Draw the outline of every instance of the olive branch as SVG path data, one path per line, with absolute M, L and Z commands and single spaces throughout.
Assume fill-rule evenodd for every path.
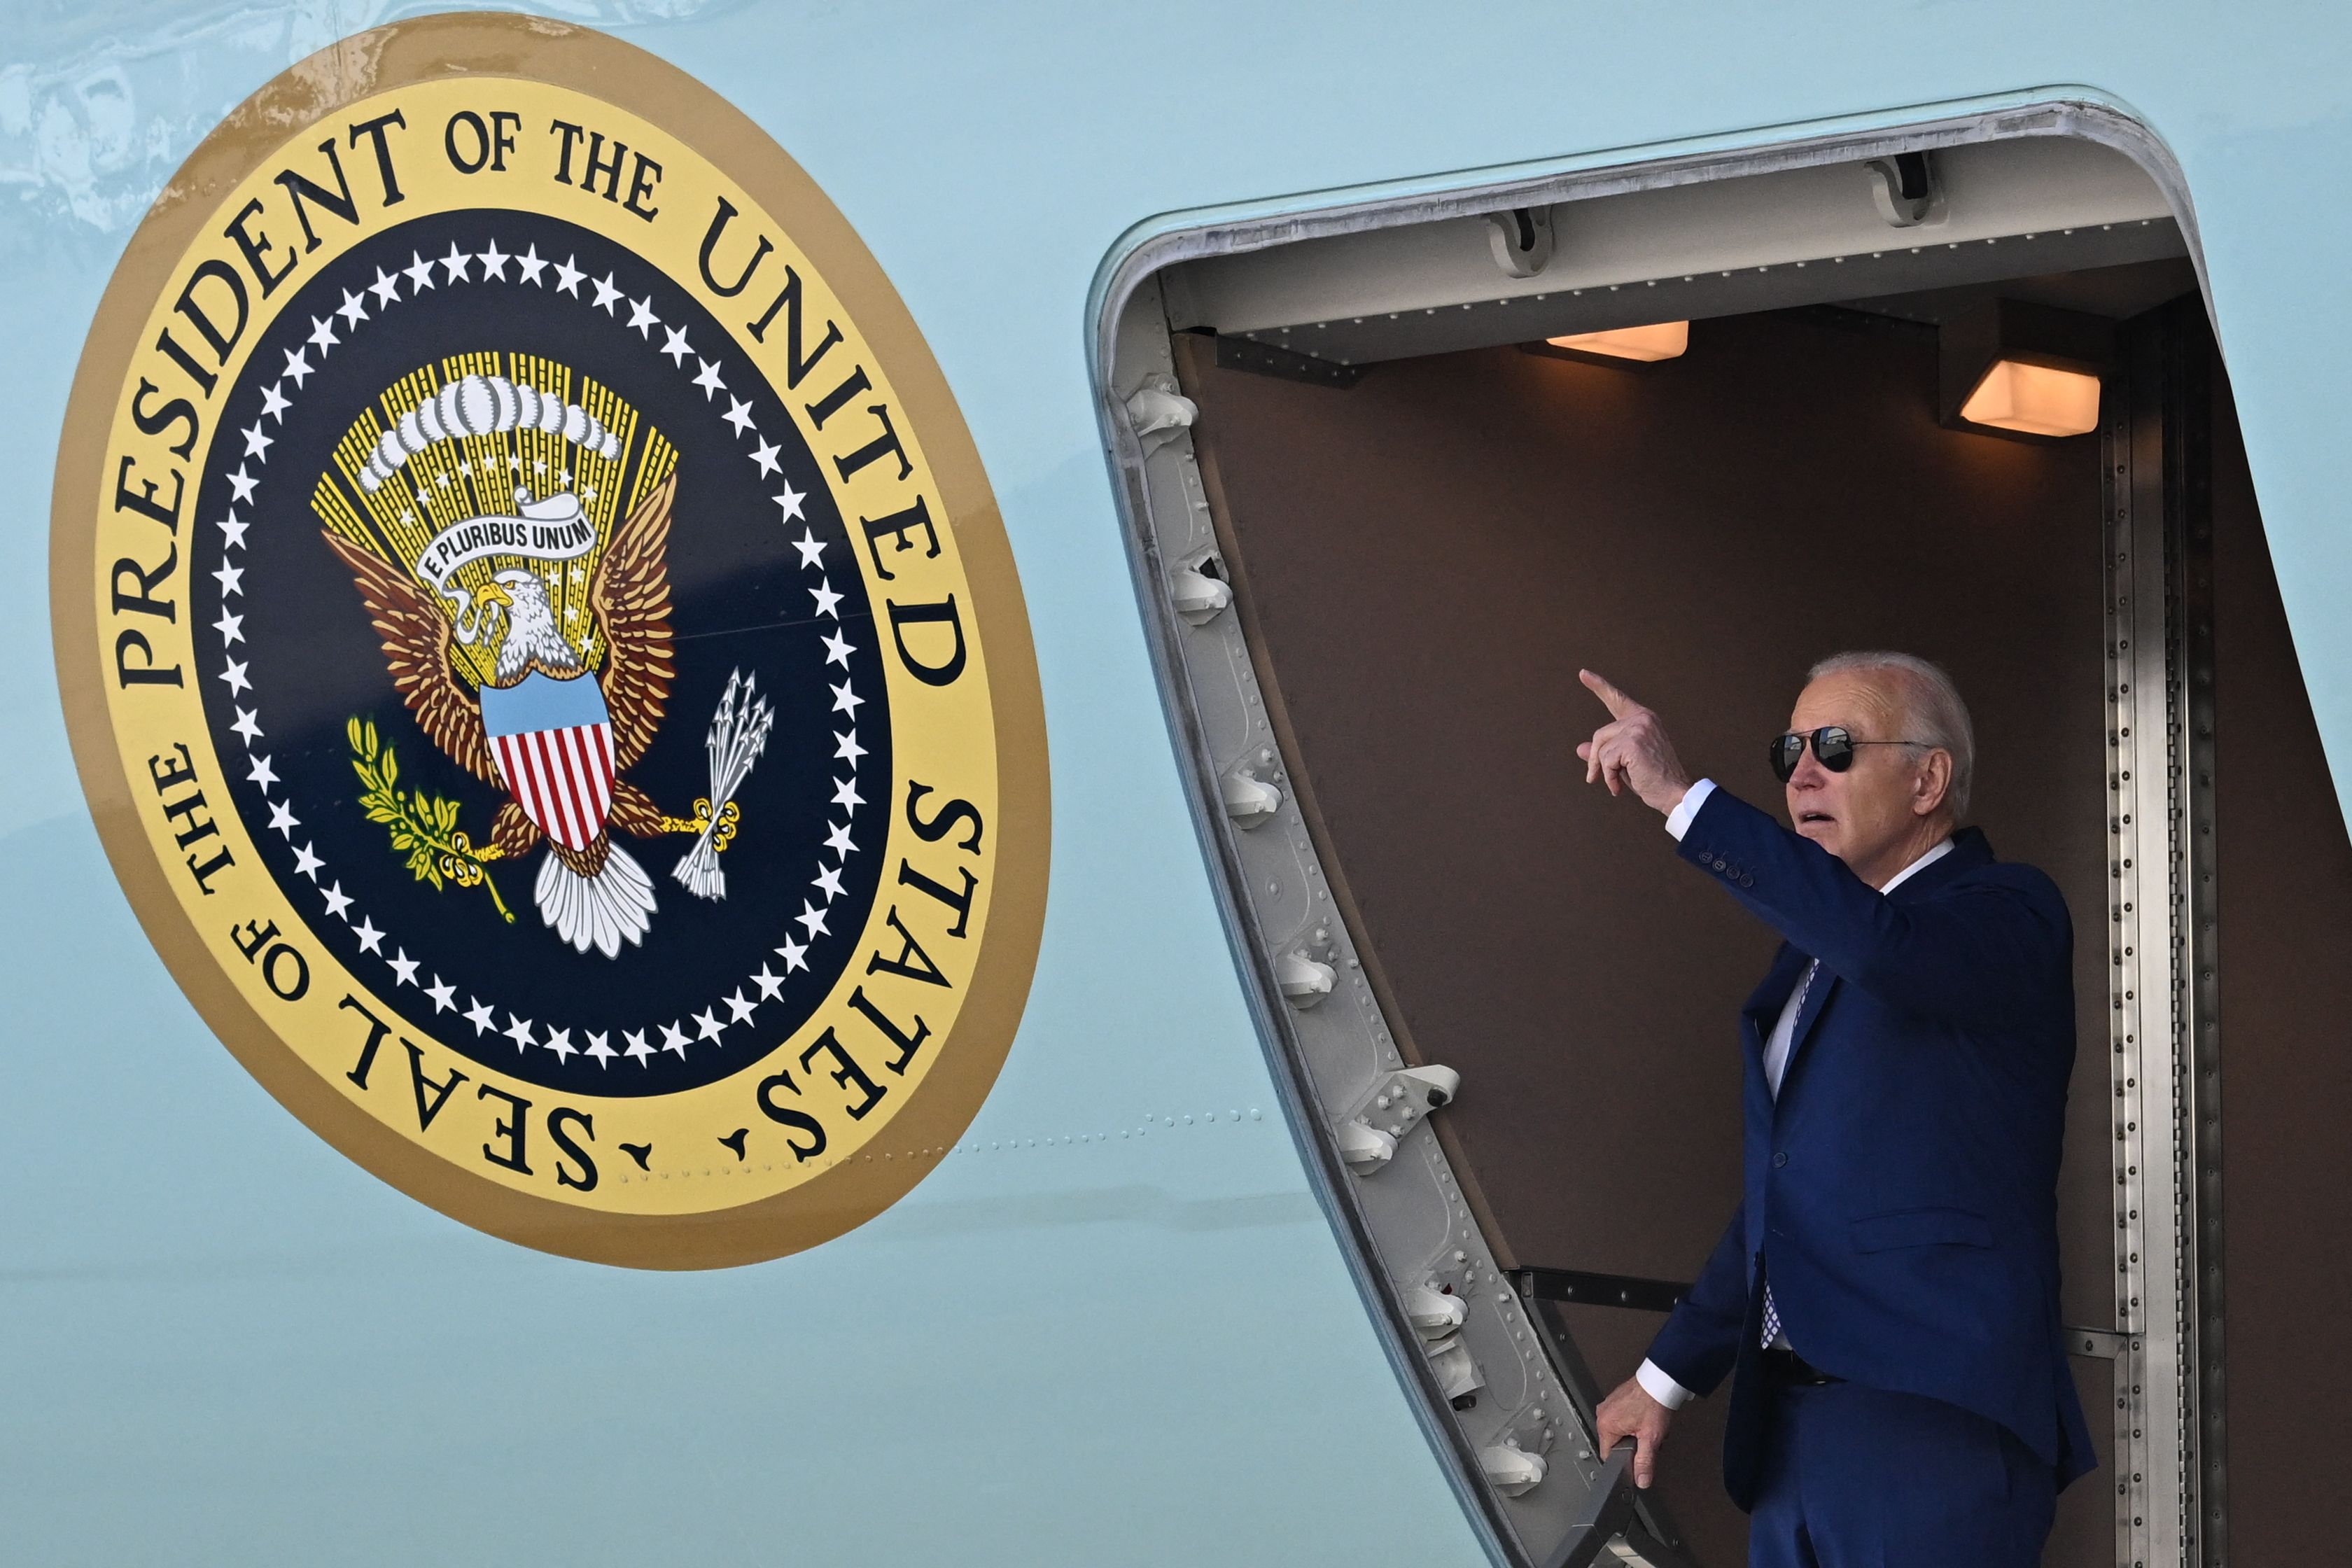
M 416 879 L 441 891 L 450 882 L 461 887 L 484 886 L 506 922 L 515 921 L 486 869 L 488 862 L 502 858 L 495 844 L 476 847 L 467 835 L 457 827 L 459 806 L 454 800 L 398 787 L 398 764 L 393 748 L 382 743 L 373 722 L 355 716 L 347 721 L 347 735 L 353 751 L 352 766 L 364 787 L 359 802 L 368 818 L 388 826 L 394 851 L 407 855 L 407 868 Z

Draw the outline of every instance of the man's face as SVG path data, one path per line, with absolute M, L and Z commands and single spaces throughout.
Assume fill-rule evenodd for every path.
M 1910 837 L 1920 817 L 1921 752 L 1906 746 L 1859 745 L 1848 770 L 1836 773 L 1822 766 L 1809 745 L 1785 789 L 1789 816 L 1796 832 L 1822 846 L 1867 879 L 1881 861 Z M 1847 669 L 1824 676 L 1804 688 L 1792 711 L 1789 729 L 1808 734 L 1822 726 L 1842 725 L 1859 742 L 1909 740 L 1908 717 L 1900 684 L 1888 671 Z M 1885 868 L 1888 876 L 1902 867 Z

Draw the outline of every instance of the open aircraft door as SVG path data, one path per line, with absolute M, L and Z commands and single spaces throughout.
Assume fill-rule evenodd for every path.
M 1769 805 L 1763 745 L 1811 660 L 1846 647 L 1903 647 L 1949 668 L 1974 708 L 1982 752 L 1974 816 L 2005 857 L 2041 864 L 2064 889 L 2074 920 L 2079 1037 L 2059 1216 L 2073 1366 L 2104 1462 L 2064 1495 L 2047 1562 L 2156 1568 L 2224 1559 L 2232 1498 L 2325 1496 L 2327 1446 L 2293 1377 L 2304 1314 L 2352 1220 L 2341 1142 L 2324 1131 L 2352 1102 L 2330 1024 L 2351 1002 L 2352 859 L 2278 593 L 2207 304 L 2188 194 L 2152 137 L 2104 107 L 2060 101 L 1751 153 L 1592 167 L 1434 194 L 1341 199 L 1318 213 L 1164 223 L 1121 248 L 1097 286 L 1097 371 L 1137 581 L 1207 855 L 1289 1117 L 1393 1361 L 1465 1503 L 1508 1561 L 1736 1563 L 1746 1527 L 1716 1480 L 1720 1399 L 1683 1413 L 1655 1494 L 1634 1501 L 1590 1440 L 1593 1400 L 1631 1368 L 1737 1200 L 1739 1108 L 1731 1019 L 1773 939 L 1671 860 L 1654 822 L 1583 792 L 1573 744 L 1593 726 L 1574 672 L 1598 666 L 1671 718 L 1696 769 Z M 2007 357 L 2095 378 L 2090 422 L 2073 435 L 1992 429 L 1960 405 Z M 1635 363 L 1584 335 L 1686 321 L 1686 348 Z

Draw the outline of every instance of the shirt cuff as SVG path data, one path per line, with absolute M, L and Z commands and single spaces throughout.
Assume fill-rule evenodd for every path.
M 1635 1373 L 1636 1380 L 1650 1396 L 1669 1411 L 1678 1410 L 1695 1397 L 1694 1394 L 1678 1384 L 1653 1362 L 1645 1359 Z
M 1680 841 L 1687 831 L 1693 820 L 1716 787 L 1710 779 L 1702 778 L 1689 787 L 1681 800 L 1667 815 L 1665 828 L 1675 840 Z

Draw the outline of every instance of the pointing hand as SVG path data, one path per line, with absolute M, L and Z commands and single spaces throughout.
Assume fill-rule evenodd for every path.
M 1613 795 L 1630 789 L 1646 804 L 1664 814 L 1672 811 L 1690 787 L 1689 779 L 1658 717 L 1594 671 L 1580 670 L 1580 679 L 1607 706 L 1612 720 L 1594 731 L 1591 740 L 1578 746 L 1576 754 L 1588 763 L 1587 783 L 1605 782 Z

